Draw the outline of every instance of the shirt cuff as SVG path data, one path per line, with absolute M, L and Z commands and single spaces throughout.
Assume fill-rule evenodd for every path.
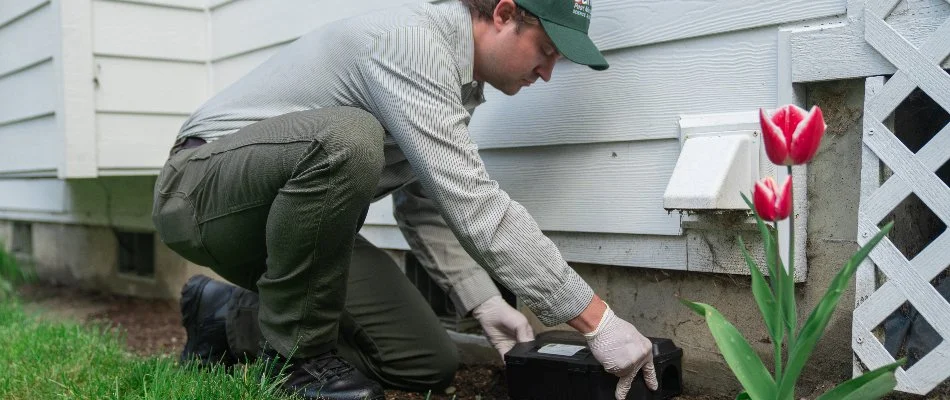
M 566 322 L 578 316 L 590 303 L 593 298 L 594 293 L 591 287 L 576 273 L 569 273 L 563 285 L 536 304 L 526 304 L 536 315 L 542 324 L 549 327 Z
M 485 301 L 494 296 L 500 296 L 501 294 L 488 274 L 479 268 L 475 273 L 467 277 L 460 282 L 454 284 L 449 295 L 451 299 L 456 306 L 458 313 L 462 316 L 468 315 L 473 309 Z

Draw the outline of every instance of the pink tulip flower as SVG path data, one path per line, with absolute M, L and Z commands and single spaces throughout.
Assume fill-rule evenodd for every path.
M 805 164 L 813 158 L 818 148 L 826 126 L 821 109 L 816 105 L 807 113 L 802 109 L 794 105 L 787 105 L 776 110 L 772 116 L 767 115 L 766 110 L 760 109 L 760 120 L 766 152 L 770 160 L 776 165 L 794 165 Z
M 768 221 L 779 221 L 789 217 L 791 210 L 791 177 L 787 178 L 780 191 L 775 180 L 771 177 L 766 177 L 755 184 L 753 192 L 753 204 L 756 211 L 763 220 Z

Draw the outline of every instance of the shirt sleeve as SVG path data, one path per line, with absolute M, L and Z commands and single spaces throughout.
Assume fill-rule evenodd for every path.
M 439 286 L 446 291 L 461 315 L 466 315 L 483 302 L 500 293 L 489 275 L 468 255 L 441 216 L 433 201 L 426 197 L 421 186 L 416 182 L 393 193 L 394 216 L 403 235 L 420 263 Z
M 357 78 L 364 81 L 366 106 L 392 136 L 405 155 L 420 183 L 468 254 L 491 275 L 511 290 L 548 326 L 562 323 L 579 315 L 592 300 L 593 290 L 565 261 L 554 244 L 546 237 L 524 207 L 510 198 L 488 174 L 468 131 L 469 115 L 461 101 L 461 72 L 450 48 L 441 36 L 434 34 L 424 27 L 410 27 L 396 30 L 380 38 L 356 67 Z

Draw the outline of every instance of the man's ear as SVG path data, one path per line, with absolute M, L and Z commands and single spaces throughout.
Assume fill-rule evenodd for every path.
M 493 25 L 501 31 L 502 27 L 513 20 L 517 7 L 513 0 L 500 0 L 496 6 L 493 13 Z

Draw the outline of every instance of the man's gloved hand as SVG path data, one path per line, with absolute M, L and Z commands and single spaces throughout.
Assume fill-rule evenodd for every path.
M 518 342 L 522 342 L 534 340 L 534 333 L 525 316 L 512 307 L 499 296 L 493 296 L 472 310 L 473 315 L 479 322 L 489 340 L 502 357 Z
M 644 336 L 631 324 L 616 316 L 608 306 L 597 328 L 592 332 L 584 335 L 595 358 L 603 365 L 607 372 L 614 374 L 620 378 L 615 393 L 616 400 L 621 400 L 625 398 L 638 371 L 642 371 L 646 384 L 650 390 L 657 390 L 658 384 L 655 368 L 653 362 L 652 342 Z

